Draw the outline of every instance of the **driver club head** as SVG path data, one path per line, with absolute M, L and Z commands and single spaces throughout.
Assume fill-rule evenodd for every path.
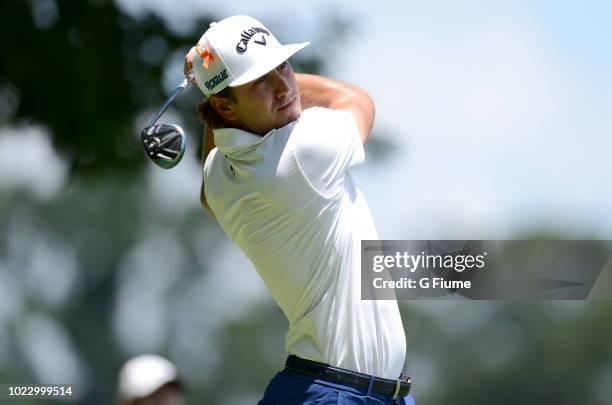
M 146 153 L 153 162 L 164 169 L 170 169 L 177 165 L 181 160 L 184 154 L 186 147 L 186 137 L 184 131 L 180 126 L 173 124 L 157 124 L 144 128 L 141 132 L 141 140 Z

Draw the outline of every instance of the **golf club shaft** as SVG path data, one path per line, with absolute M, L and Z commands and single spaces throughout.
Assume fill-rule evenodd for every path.
M 193 77 L 193 72 L 190 72 L 179 85 L 175 90 L 168 98 L 160 109 L 151 120 L 146 127 L 149 127 L 155 124 L 159 118 L 165 111 L 173 101 L 182 91 L 189 83 Z

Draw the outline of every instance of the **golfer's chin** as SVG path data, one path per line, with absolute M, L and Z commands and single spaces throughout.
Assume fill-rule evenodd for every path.
M 301 108 L 297 107 L 299 108 L 296 108 L 290 112 L 289 113 L 286 124 L 287 124 L 296 120 L 300 117 L 302 110 L 301 112 Z
M 298 119 L 302 111 L 299 101 L 292 103 L 288 106 L 284 108 L 277 111 L 277 115 L 282 123 L 281 127 L 286 125 Z

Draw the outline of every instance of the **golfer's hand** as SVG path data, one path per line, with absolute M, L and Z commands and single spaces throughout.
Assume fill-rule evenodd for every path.
M 192 71 L 193 65 L 193 59 L 195 51 L 195 46 L 194 46 L 187 52 L 184 58 L 184 63 L 183 72 L 185 76 L 185 77 Z M 191 82 L 192 85 L 197 86 L 197 82 L 194 76 Z

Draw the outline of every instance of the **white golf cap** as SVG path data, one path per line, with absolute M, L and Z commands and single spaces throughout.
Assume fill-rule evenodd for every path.
M 300 50 L 307 46 L 309 42 L 297 44 L 282 45 L 264 25 L 254 18 L 242 15 L 236 15 L 215 23 L 211 23 L 210 27 L 199 40 L 194 51 L 193 66 L 193 71 L 199 87 L 206 97 L 219 92 L 225 88 L 239 86 L 252 81 L 266 74 Z
M 176 382 L 178 377 L 177 369 L 171 362 L 164 358 L 157 355 L 149 354 L 135 357 L 129 360 L 124 364 L 119 373 L 119 397 L 124 400 L 132 400 L 150 395 L 167 383 Z

